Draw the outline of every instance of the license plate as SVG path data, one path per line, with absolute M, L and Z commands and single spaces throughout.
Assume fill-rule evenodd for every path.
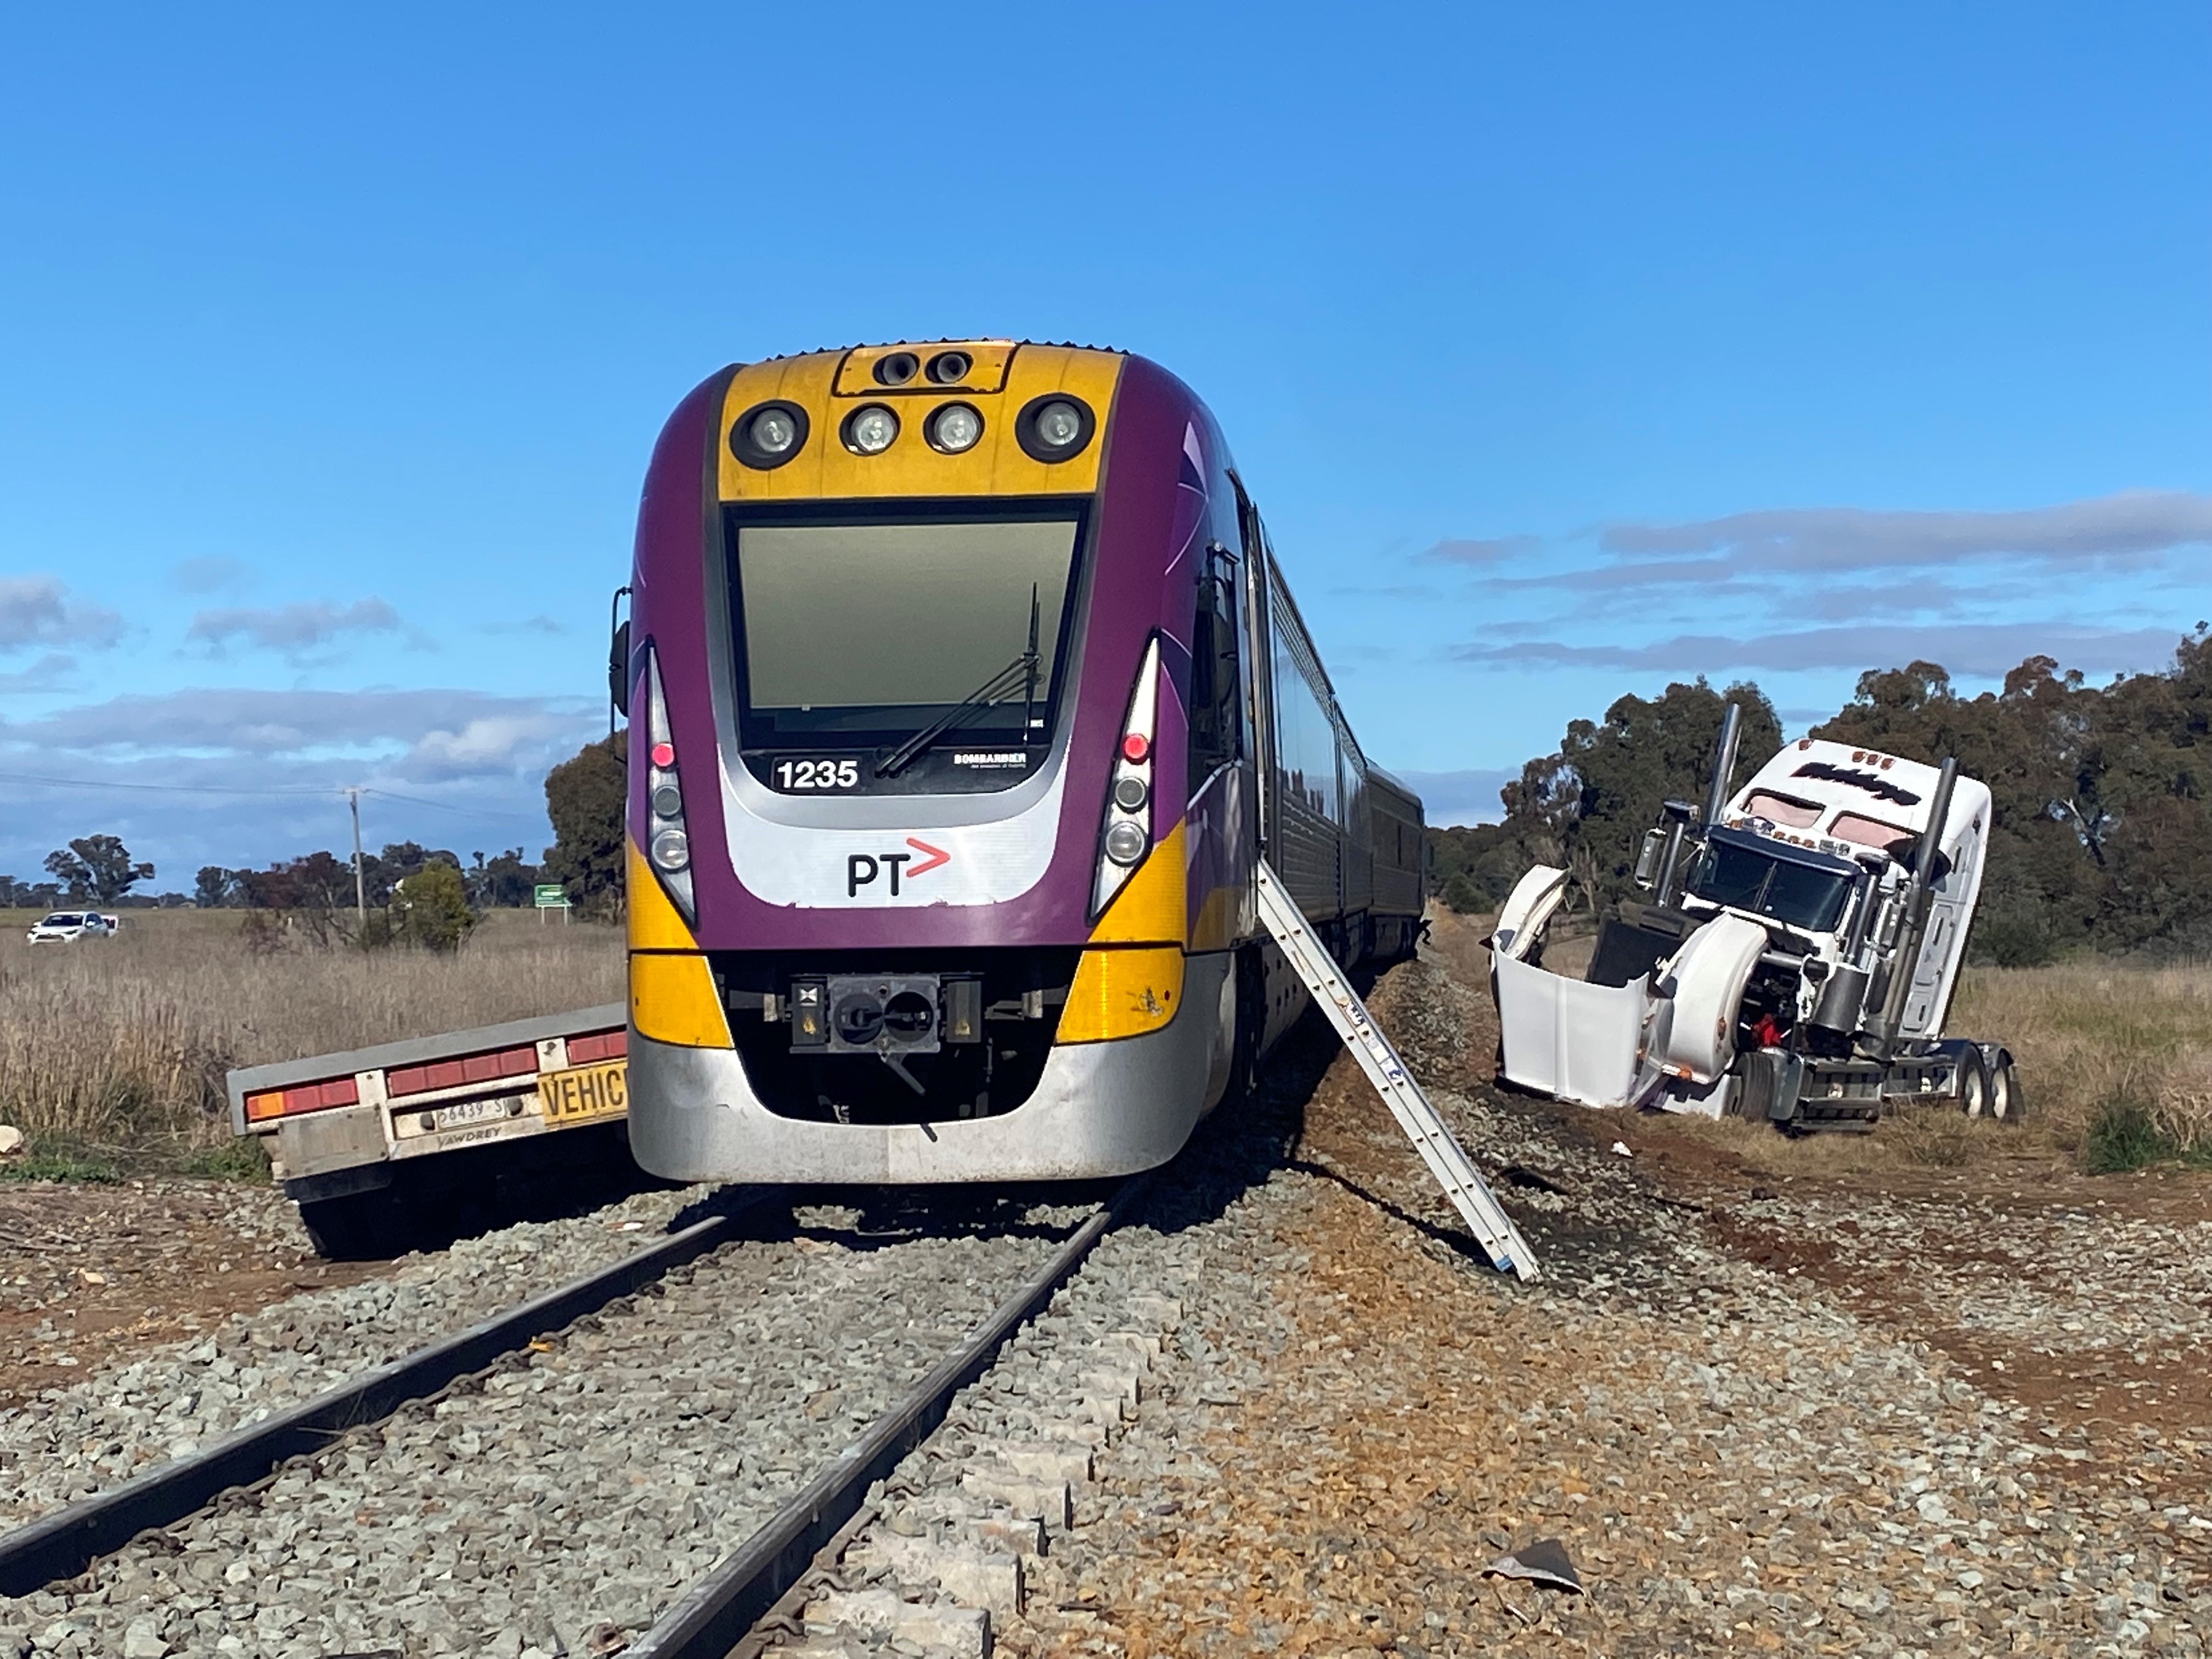
M 436 1127 L 443 1130 L 506 1117 L 509 1115 L 509 1101 L 505 1097 L 462 1102 L 435 1109 L 434 1117 Z
M 615 1061 L 540 1074 L 538 1082 L 542 1113 L 550 1126 L 562 1127 L 622 1115 L 627 1110 L 626 1061 Z

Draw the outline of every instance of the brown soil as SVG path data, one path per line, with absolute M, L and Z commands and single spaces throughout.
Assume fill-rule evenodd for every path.
M 107 1185 L 31 1182 L 0 1184 L 0 1408 L 18 1404 L 112 1364 L 128 1363 L 145 1348 L 212 1328 L 234 1313 L 258 1309 L 300 1291 L 350 1283 L 390 1270 L 389 1264 L 338 1264 L 319 1260 L 288 1218 L 289 1204 L 269 1189 L 223 1182 L 165 1180 Z M 57 1335 L 39 1335 L 50 1323 Z
M 1623 1142 L 1657 1191 L 1705 1212 L 1711 1238 L 1740 1259 L 1786 1277 L 1806 1277 L 1832 1291 L 1856 1314 L 1943 1351 L 1986 1393 L 2029 1407 L 2049 1425 L 2067 1432 L 2090 1425 L 2106 1430 L 2091 1441 L 2108 1452 L 2087 1465 L 2192 1497 L 2212 1486 L 2212 1374 L 2197 1356 L 2043 1355 L 1984 1330 L 1962 1328 L 1936 1314 L 1922 1291 L 1929 1274 L 1978 1260 L 2019 1273 L 2019 1261 L 1977 1249 L 1972 1214 L 1984 1204 L 2014 1216 L 2084 1212 L 2188 1227 L 2212 1223 L 2212 1174 L 2172 1167 L 2121 1176 L 2087 1176 L 2048 1147 L 1996 1124 L 1889 1120 L 1868 1137 L 1792 1139 L 1764 1127 L 1650 1113 L 1598 1112 L 1516 1101 L 1547 1117 L 1563 1139 L 1597 1147 Z M 1863 1248 L 1857 1224 L 1846 1218 L 1825 1237 L 1736 1212 L 1742 1202 L 1780 1196 L 1844 1207 L 1872 1194 L 1922 1212 L 1943 1239 L 1941 1259 L 1911 1263 Z M 1478 1018 L 1491 1024 L 1470 1034 L 1469 1052 L 1497 1040 L 1480 921 L 1445 915 L 1432 923 L 1436 955 L 1460 981 L 1483 991 Z M 2139 1428 L 2195 1456 L 2184 1472 L 2136 1469 L 2124 1452 Z M 1957 1168 L 1929 1168 L 1906 1160 L 1931 1130 L 1967 1136 L 1972 1152 Z M 2068 1287 L 2076 1264 L 2045 1257 L 2025 1270 L 2056 1294 Z

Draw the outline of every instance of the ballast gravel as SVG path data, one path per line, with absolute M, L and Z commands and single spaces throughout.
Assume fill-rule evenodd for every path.
M 83 1659 L 115 1653 L 301 1656 L 395 1649 L 409 1655 L 611 1653 L 773 1513 L 775 1506 L 914 1382 L 1058 1244 L 1079 1213 L 1062 1207 L 1010 1216 L 952 1200 L 888 1232 L 865 1231 L 838 1212 L 800 1212 L 797 1231 L 736 1241 L 467 1385 L 289 1466 L 262 1487 L 98 1563 L 84 1578 L 0 1611 L 0 1655 Z
M 40 1393 L 31 1402 L 0 1411 L 0 1529 L 17 1524 L 192 1450 L 206 1442 L 312 1396 L 362 1369 L 384 1363 L 636 1250 L 707 1202 L 707 1188 L 648 1190 L 584 1216 L 514 1225 L 410 1261 L 386 1277 L 301 1294 L 229 1320 L 190 1341 L 163 1345 L 130 1364 Z
M 1847 1656 L 2202 1655 L 2212 1636 L 2212 1503 L 2178 1478 L 2199 1447 L 2143 1423 L 2053 1424 L 1917 1335 L 1890 1302 L 1875 1319 L 1829 1285 L 1743 1254 L 1735 1220 L 1669 1193 L 1583 1120 L 1474 1086 L 1489 1044 L 1468 1039 L 1473 993 L 1428 962 L 1398 969 L 1376 996 L 1376 1012 L 1531 1237 L 1547 1277 L 1526 1286 L 1492 1273 L 1350 1064 L 1240 1126 L 1219 1125 L 1161 1184 L 1152 1212 L 1108 1238 L 1031 1339 L 1013 1344 L 879 1495 L 880 1510 L 781 1645 L 794 1659 L 897 1651 L 884 1609 L 910 1608 L 911 1651 L 968 1652 L 953 1615 L 981 1613 L 1000 1656 L 1327 1654 L 1647 1656 L 1737 1651 Z M 1065 1443 L 1070 1350 L 1141 1325 L 1144 1291 L 1171 1291 L 1177 1308 L 1127 1422 L 1097 1440 L 1065 1513 L 1021 1561 L 1018 1597 L 963 1565 L 1018 1513 L 970 1476 L 1020 1445 Z M 2107 1304 L 2106 1341 L 2135 1352 L 2194 1352 L 2203 1304 L 2163 1307 L 2139 1282 L 2189 1285 L 2195 1267 L 2157 1261 L 2152 1228 L 2073 1231 L 2089 1217 L 2057 1219 L 2049 1242 L 2076 1246 L 2040 1324 L 2029 1285 L 1950 1312 L 2051 1346 L 2087 1337 Z M 1998 1230 L 1972 1212 L 1938 1221 L 1877 1197 L 1799 1213 L 1780 1200 L 1752 1200 L 1766 1221 L 1833 1231 L 1848 1218 L 1897 1243 L 1875 1266 L 1938 1273 L 1948 1250 L 2000 1274 L 2045 1221 L 1977 1259 L 1967 1241 Z M 1483 1574 L 1494 1559 L 1541 1537 L 1562 1540 L 1589 1593 L 1578 1598 Z

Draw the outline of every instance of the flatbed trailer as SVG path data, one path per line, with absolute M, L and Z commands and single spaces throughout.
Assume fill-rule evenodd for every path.
M 395 1238 L 410 1204 L 428 1189 L 483 1178 L 487 1167 L 529 1152 L 532 1165 L 604 1157 L 608 1138 L 619 1139 L 627 1114 L 627 1010 L 620 1003 L 232 1071 L 227 1083 L 234 1134 L 258 1138 L 269 1152 L 273 1176 L 296 1205 L 317 1248 L 328 1256 L 376 1253 Z

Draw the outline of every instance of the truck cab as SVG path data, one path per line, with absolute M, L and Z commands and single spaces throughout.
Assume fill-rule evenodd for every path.
M 1992 805 L 1989 788 L 1957 771 L 1866 748 L 1808 738 L 1784 747 L 1739 792 L 1727 793 L 1737 723 L 1726 726 L 1704 811 L 1669 802 L 1665 823 L 1648 833 L 1637 864 L 1636 884 L 1651 896 L 1615 905 L 1605 916 L 1582 985 L 1540 970 L 1541 929 L 1565 889 L 1565 872 L 1538 866 L 1508 902 L 1493 941 L 1493 988 L 1502 1016 L 1504 1074 L 1509 1081 L 1589 1104 L 1656 1103 L 1707 1113 L 1761 1116 L 1796 1127 L 1866 1128 L 1895 1102 L 1955 1097 L 1970 1115 L 2015 1115 L 2019 1102 L 2010 1056 L 2000 1047 L 1944 1036 L 1981 879 Z

